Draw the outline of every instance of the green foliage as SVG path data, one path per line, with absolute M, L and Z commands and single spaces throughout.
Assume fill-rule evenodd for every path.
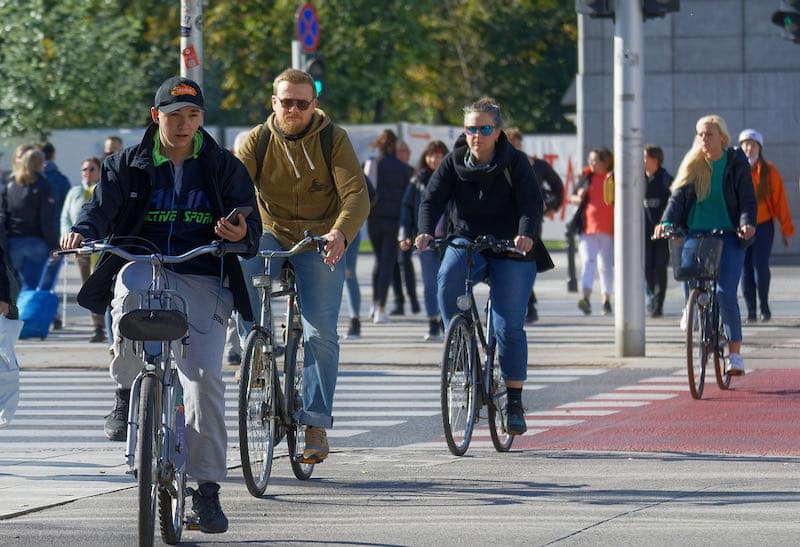
M 482 0 L 314 0 L 322 24 L 320 51 L 326 58 L 328 73 L 321 105 L 338 123 L 365 123 L 404 120 L 418 123 L 461 124 L 461 107 L 483 95 L 493 96 L 503 107 L 509 123 L 519 125 L 523 131 L 572 131 L 565 117 L 559 100 L 576 74 L 576 20 L 573 4 L 559 0 L 510 0 L 488 3 Z M 146 120 L 153 93 L 162 80 L 178 72 L 178 0 L 0 0 L 0 135 L 46 133 L 49 129 L 88 126 L 140 125 Z M 269 111 L 273 77 L 290 65 L 297 0 L 240 0 L 229 2 L 208 0 L 204 4 L 204 85 L 209 106 L 206 124 L 246 125 L 260 123 Z

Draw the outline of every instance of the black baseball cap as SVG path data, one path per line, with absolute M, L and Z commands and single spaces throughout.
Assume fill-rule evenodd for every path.
M 154 105 L 159 111 L 167 113 L 173 112 L 187 106 L 205 110 L 202 91 L 199 85 L 192 80 L 184 77 L 176 76 L 168 79 L 161 84 L 155 95 Z

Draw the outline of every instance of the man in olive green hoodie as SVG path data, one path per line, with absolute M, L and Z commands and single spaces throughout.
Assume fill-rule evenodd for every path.
M 324 261 L 312 249 L 290 259 L 295 271 L 302 310 L 304 337 L 303 423 L 307 426 L 304 456 L 307 461 L 320 462 L 328 456 L 326 429 L 333 425 L 332 407 L 338 369 L 339 355 L 337 324 L 344 280 L 344 268 L 328 269 L 341 259 L 349 242 L 353 240 L 369 213 L 369 200 L 365 180 L 356 156 L 345 130 L 334 126 L 329 142 L 330 150 L 323 151 L 321 135 L 332 122 L 317 106 L 315 86 L 311 76 L 300 70 L 286 69 L 273 82 L 272 107 L 274 111 L 266 121 L 270 134 L 260 170 L 257 162 L 260 126 L 253 129 L 237 154 L 254 180 L 264 230 L 259 249 L 287 249 L 303 238 L 306 229 L 328 239 Z M 263 259 L 255 258 L 241 263 L 247 277 L 263 272 Z M 248 286 L 253 309 L 258 309 L 258 296 L 253 286 Z M 245 335 L 250 325 L 240 324 L 240 334 Z

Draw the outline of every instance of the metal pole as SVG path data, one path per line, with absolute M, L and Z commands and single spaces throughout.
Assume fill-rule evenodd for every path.
M 644 120 L 643 101 L 643 19 L 640 0 L 616 0 L 614 36 L 614 111 L 615 191 L 614 222 L 615 226 L 614 245 L 615 269 L 615 333 L 617 356 L 645 356 L 644 276 L 643 263 L 644 250 L 643 205 L 644 186 L 642 157 Z
M 304 67 L 302 67 L 303 52 L 300 40 L 292 40 L 291 47 L 291 51 L 292 55 L 291 64 L 292 68 L 300 70 Z
M 202 25 L 202 0 L 181 0 L 180 23 L 180 48 L 179 71 L 181 76 L 192 79 L 203 87 L 203 48 Z

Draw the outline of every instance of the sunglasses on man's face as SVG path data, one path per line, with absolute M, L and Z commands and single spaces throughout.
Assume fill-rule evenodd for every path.
M 480 126 L 466 126 L 465 129 L 467 134 L 471 135 L 475 135 L 479 133 L 483 136 L 490 136 L 494 129 L 494 126 L 490 125 L 484 125 Z
M 296 106 L 299 110 L 304 111 L 308 109 L 311 105 L 312 101 L 301 99 L 284 99 L 278 98 L 279 101 L 283 109 L 288 110 Z

